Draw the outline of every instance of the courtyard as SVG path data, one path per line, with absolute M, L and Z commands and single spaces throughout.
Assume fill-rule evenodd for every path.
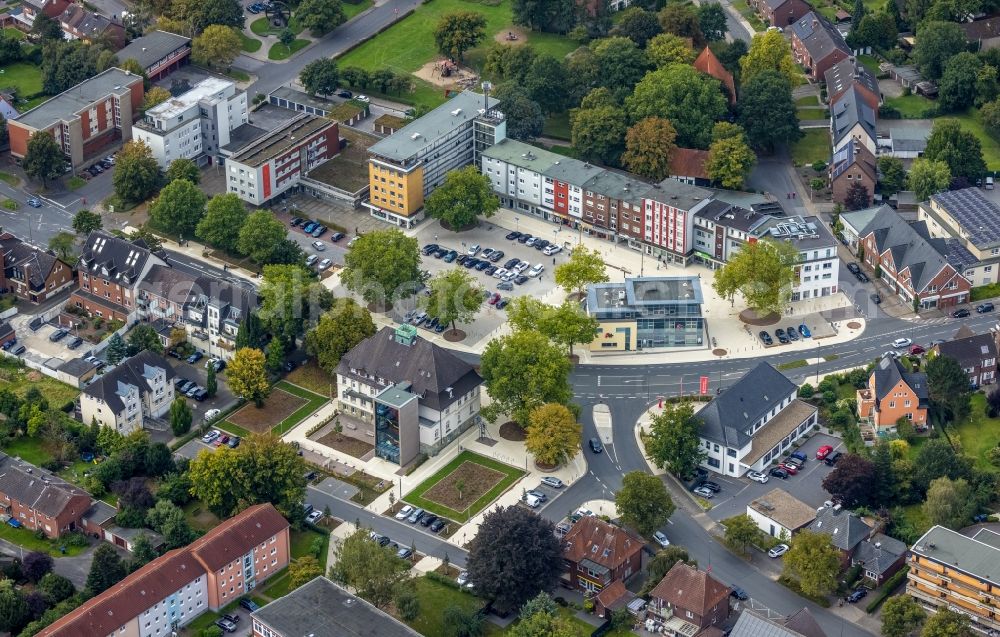
M 465 450 L 457 457 L 436 473 L 420 484 L 404 498 L 406 502 L 435 514 L 461 522 L 467 521 L 487 506 L 525 475 L 524 471 Z

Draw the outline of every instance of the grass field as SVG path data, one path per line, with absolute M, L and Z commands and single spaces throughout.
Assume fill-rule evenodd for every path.
M 77 176 L 73 176 L 66 180 L 66 186 L 71 190 L 75 190 L 85 185 L 87 181 Z
M 420 602 L 420 612 L 417 618 L 407 624 L 422 635 L 429 636 L 446 635 L 450 633 L 444 621 L 444 609 L 450 606 L 458 606 L 468 611 L 477 611 L 485 605 L 485 601 L 471 594 L 428 579 L 424 577 L 420 577 L 413 580 L 417 596 Z M 501 630 L 496 625 L 485 621 L 486 634 L 500 634 Z
M 333 385 L 331 375 L 320 368 L 314 359 L 309 359 L 303 364 L 298 366 L 285 377 L 287 381 L 323 396 L 332 397 L 331 393 Z M 357 134 L 348 129 L 341 133 L 345 138 L 350 134 Z
M 800 121 L 807 120 L 817 120 L 826 119 L 828 116 L 825 108 L 809 108 L 799 107 L 797 110 L 797 116 Z
M 0 180 L 12 186 L 16 187 L 20 184 L 20 179 L 16 176 L 10 173 L 0 171 Z
M 879 67 L 879 61 L 874 57 L 870 55 L 861 55 L 856 58 L 860 63 L 870 71 L 873 75 L 878 76 L 880 72 Z
M 948 116 L 958 120 L 963 129 L 973 134 L 979 139 L 982 146 L 983 157 L 989 170 L 1000 170 L 1000 143 L 991 135 L 986 130 L 978 109 L 972 108 L 964 114 L 956 116 Z
M 48 553 L 54 557 L 79 555 L 88 547 L 79 547 L 61 543 L 57 540 L 40 539 L 35 536 L 34 532 L 24 528 L 14 528 L 4 522 L 0 527 L 0 539 L 13 543 L 30 551 L 36 551 Z M 66 552 L 62 553 L 59 549 L 65 545 Z
M 571 124 L 568 111 L 547 117 L 543 129 L 543 135 L 549 137 L 569 141 L 571 140 Z
M 260 40 L 248 36 L 242 32 L 239 33 L 242 43 L 242 50 L 246 52 L 256 52 L 261 48 L 262 44 Z
M 27 370 L 10 376 L 9 380 L 0 380 L 0 388 L 7 388 L 18 396 L 23 398 L 31 388 L 37 388 L 48 401 L 51 407 L 57 409 L 70 401 L 75 400 L 80 393 L 78 389 L 36 372 Z
M 364 0 L 358 3 L 342 2 L 341 5 L 346 18 L 348 20 L 352 19 L 364 11 L 370 8 L 373 4 L 373 0 Z
M 819 107 L 820 103 L 818 97 L 814 96 L 806 96 L 795 100 L 796 107 Z
M 803 137 L 792 147 L 792 156 L 794 164 L 798 166 L 811 164 L 817 161 L 828 161 L 831 153 L 830 137 L 828 129 L 811 129 L 803 131 Z
M 912 94 L 904 96 L 892 98 L 887 98 L 884 100 L 885 106 L 894 108 L 900 112 L 901 116 L 905 119 L 915 119 L 922 118 L 925 110 L 935 105 L 931 100 L 919 95 Z
M 447 465 L 419 485 L 403 499 L 407 502 L 439 515 L 462 522 L 466 521 L 488 505 L 524 475 L 524 471 L 465 450 Z M 462 494 L 463 499 L 468 499 L 469 505 L 463 510 L 456 510 L 433 499 L 432 495 L 436 492 L 441 499 L 442 488 L 437 484 L 450 485 L 455 490 L 453 474 L 457 471 L 465 475 L 466 487 Z M 476 485 L 485 487 L 485 491 L 472 493 Z M 477 466 L 483 470 L 477 476 L 476 471 Z
M 0 67 L 0 87 L 11 87 L 16 88 L 20 98 L 24 99 L 42 91 L 42 78 L 41 67 L 23 62 L 18 62 Z M 47 99 L 43 97 L 32 99 L 26 104 L 17 103 L 17 107 L 22 113 Z
M 973 458 L 977 467 L 987 471 L 997 471 L 997 467 L 993 466 L 986 458 L 986 453 L 994 447 L 1000 445 L 1000 418 L 988 418 L 985 414 L 986 396 L 980 392 L 971 396 L 971 412 L 968 418 L 955 426 L 954 430 L 960 438 L 963 452 Z
M 20 437 L 14 439 L 4 446 L 3 451 L 8 455 L 12 457 L 18 457 L 31 464 L 38 466 L 42 465 L 53 460 L 53 456 L 43 449 L 41 441 L 31 437 Z
M 253 33 L 259 36 L 276 35 L 280 34 L 284 29 L 272 27 L 269 22 L 267 17 L 259 17 L 250 24 L 250 28 Z M 293 15 L 289 22 L 288 28 L 297 36 L 306 28 L 300 24 Z
M 4 35 L 9 38 L 16 40 L 22 41 L 26 38 L 26 34 L 22 31 L 16 28 L 12 27 L 5 27 L 3 30 Z
M 296 39 L 290 45 L 286 45 L 279 42 L 272 45 L 268 52 L 268 58 L 272 60 L 284 60 L 310 44 L 310 40 Z

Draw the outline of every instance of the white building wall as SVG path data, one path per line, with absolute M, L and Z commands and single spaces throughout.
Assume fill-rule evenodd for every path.
M 746 515 L 753 520 L 760 530 L 773 537 L 780 538 L 786 538 L 791 537 L 792 531 L 767 516 L 760 513 L 749 506 L 746 506 Z
M 174 627 L 184 626 L 203 613 L 208 610 L 208 601 L 207 578 L 205 574 L 198 574 L 192 573 L 194 579 L 166 598 L 157 602 L 138 616 L 140 637 L 168 637 L 173 631 Z
M 793 294 L 797 293 L 799 299 L 808 299 L 823 296 L 829 296 L 837 292 L 839 288 L 839 258 L 834 247 L 823 247 L 812 250 L 800 251 L 799 280 L 793 290 Z

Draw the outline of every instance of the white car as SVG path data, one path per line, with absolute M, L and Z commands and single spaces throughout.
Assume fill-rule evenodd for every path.
M 526 270 L 530 267 L 530 263 L 526 261 L 522 261 L 514 266 L 511 270 L 517 274 L 520 274 Z
M 908 347 L 912 344 L 912 340 L 910 338 L 902 337 L 903 338 L 898 338 L 893 341 L 892 346 L 897 349 L 902 349 Z
M 532 277 L 538 277 L 542 273 L 544 269 L 544 265 L 539 263 L 534 266 L 528 271 L 527 276 Z
M 661 531 L 656 531 L 653 535 L 653 539 L 663 548 L 669 547 L 670 543 L 667 537 Z
M 203 443 L 207 444 L 211 443 L 221 435 L 219 431 L 214 429 L 204 435 L 201 439 Z
M 493 277 L 497 279 L 501 279 L 508 274 L 509 271 L 505 268 L 499 268 L 494 272 Z
M 206 411 L 204 417 L 206 422 L 208 422 L 219 416 L 221 412 L 219 409 L 211 409 Z
M 789 546 L 786 544 L 779 544 L 768 551 L 769 557 L 773 558 L 777 558 L 783 555 L 789 550 Z
M 481 248 L 479 244 L 475 244 L 468 248 L 467 253 L 468 256 L 475 256 L 479 253 Z
M 557 245 L 550 245 L 543 249 L 543 254 L 547 256 L 552 256 L 562 251 L 562 247 Z
M 413 510 L 413 507 L 409 505 L 404 505 L 400 510 L 395 516 L 395 519 L 399 520 L 403 520 L 407 518 Z
M 581 507 L 575 511 L 575 515 L 583 517 L 593 517 L 595 514 L 590 510 L 586 508 Z
M 324 516 L 323 512 L 314 508 L 305 518 L 308 523 L 315 524 Z
M 360 102 L 366 103 L 370 103 L 370 98 L 364 95 L 356 95 L 353 99 Z
M 312 247 L 318 251 L 325 251 L 326 248 L 324 243 L 320 241 L 315 241 L 311 243 Z
M 715 494 L 712 490 L 704 486 L 700 486 L 693 489 L 693 493 L 707 499 L 712 499 Z
M 746 475 L 746 477 L 753 481 L 760 482 L 758 483 L 764 484 L 768 482 L 768 476 L 764 473 L 759 472 L 755 471 L 749 471 Z
M 540 480 L 542 484 L 557 489 L 561 488 L 565 485 L 562 480 L 558 478 L 550 476 L 543 476 Z
M 331 267 L 332 263 L 332 259 L 326 258 L 319 262 L 318 269 L 321 271 L 325 270 Z

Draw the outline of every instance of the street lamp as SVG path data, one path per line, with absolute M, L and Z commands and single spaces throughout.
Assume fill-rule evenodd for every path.
M 518 231 L 519 231 L 519 217 L 517 216 L 515 216 L 515 220 L 516 226 L 515 230 Z
M 816 368 L 816 382 L 818 387 L 819 381 L 819 375 L 820 343 L 818 339 L 816 339 L 816 345 L 817 349 L 816 354 L 817 359 Z M 813 333 L 815 334 L 815 329 L 813 329 Z

